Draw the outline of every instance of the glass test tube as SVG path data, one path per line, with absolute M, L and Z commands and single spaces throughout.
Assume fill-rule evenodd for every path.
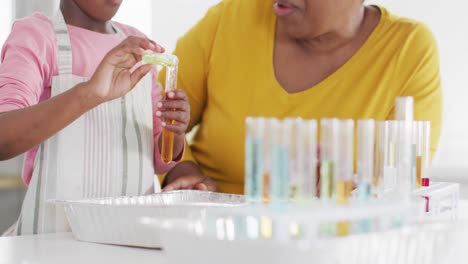
M 358 189 L 359 197 L 361 201 L 367 201 L 370 199 L 371 191 L 371 186 L 373 178 L 374 170 L 374 159 L 375 125 L 375 121 L 371 119 L 367 120 L 358 120 L 357 139 L 357 167 L 358 185 Z
M 396 160 L 397 164 L 397 193 L 399 198 L 406 200 L 411 197 L 411 187 L 412 165 L 412 133 L 413 123 L 408 121 L 398 121 L 398 133 L 397 158 Z
M 272 156 L 274 142 L 276 139 L 275 137 L 279 136 L 276 131 L 278 130 L 279 120 L 274 118 L 265 118 L 265 132 L 263 136 L 264 142 L 263 162 L 263 166 L 262 177 L 263 175 L 262 199 L 263 203 L 269 203 L 271 200 L 271 182 L 273 166 L 273 154 Z
M 277 127 L 273 131 L 272 161 L 271 194 L 272 203 L 279 204 L 287 202 L 289 197 L 289 161 L 290 153 L 289 155 L 290 147 L 291 143 L 290 143 L 292 128 L 293 121 L 290 119 L 286 119 L 278 123 Z
M 161 66 L 166 67 L 166 84 L 164 94 L 165 99 L 169 98 L 168 97 L 168 93 L 173 90 L 177 89 L 178 66 L 179 62 L 177 56 L 170 54 L 162 54 L 151 51 L 145 51 L 143 55 L 142 62 Z M 173 159 L 174 133 L 164 128 L 163 127 L 162 136 L 162 145 L 161 154 L 162 160 L 166 163 L 170 163 Z M 162 120 L 167 124 L 175 124 L 175 120 Z
M 397 184 L 398 192 L 402 195 L 401 198 L 406 199 L 410 199 L 411 186 L 413 171 L 415 167 L 416 160 L 414 159 L 412 154 L 415 147 L 412 140 L 413 136 L 412 128 L 413 130 L 414 110 L 414 101 L 413 97 L 398 97 L 395 101 L 395 116 L 398 121 L 398 138 L 397 173 Z
M 289 189 L 290 197 L 292 201 L 298 201 L 300 198 L 300 194 L 299 194 L 302 183 L 303 177 L 303 172 L 302 168 L 304 165 L 305 160 L 304 145 L 304 131 L 302 128 L 303 124 L 303 120 L 301 118 L 291 119 L 292 125 L 292 131 L 290 151 L 289 182 Z
M 263 186 L 263 138 L 265 131 L 265 118 L 256 118 L 248 117 L 245 124 L 246 126 L 245 158 L 245 194 L 248 201 L 257 203 L 262 201 Z
M 302 128 L 305 130 L 305 140 L 304 144 L 305 150 L 305 163 L 303 168 L 303 172 L 304 180 L 303 179 L 304 187 L 302 193 L 303 197 L 307 200 L 311 200 L 317 197 L 316 187 L 317 183 L 317 165 L 318 161 L 317 152 L 317 120 L 306 120 Z
M 339 137 L 339 144 L 340 148 L 339 153 L 339 170 L 337 186 L 336 190 L 337 194 L 337 202 L 343 204 L 348 202 L 353 187 L 353 183 L 354 145 L 354 121 L 350 119 L 348 120 L 340 120 Z
M 430 141 L 431 125 L 430 121 L 418 121 L 419 140 L 418 145 L 418 161 L 417 165 L 418 169 L 418 173 L 420 174 L 421 184 L 424 187 L 428 187 L 430 183 L 429 176 L 428 172 L 431 164 L 430 147 Z
M 322 119 L 320 122 L 321 126 L 320 155 L 321 155 L 320 178 L 320 199 L 326 201 L 330 201 L 335 195 L 335 180 L 338 169 L 339 141 L 338 143 L 339 135 L 338 136 L 339 128 L 339 119 Z
M 358 120 L 357 139 L 357 167 L 358 189 L 359 202 L 364 203 L 370 201 L 371 197 L 371 189 L 374 173 L 375 133 L 375 122 L 372 118 L 367 120 Z M 371 221 L 366 219 L 359 222 L 359 230 L 364 233 L 371 231 Z
M 396 186 L 397 179 L 397 165 L 396 160 L 398 140 L 398 121 L 385 121 L 385 130 L 388 131 L 388 136 L 386 145 L 387 151 L 384 158 L 384 168 L 383 172 L 384 178 L 384 189 L 386 193 L 390 191 L 395 190 Z
M 389 132 L 387 123 L 381 121 L 376 123 L 375 138 L 375 151 L 374 168 L 373 187 L 377 192 L 378 196 L 382 195 L 384 190 L 384 168 L 386 164 L 386 160 L 388 151 L 388 142 Z
M 294 120 L 293 131 L 290 166 L 290 195 L 292 199 L 301 202 L 311 201 L 316 195 L 316 176 L 317 154 L 317 124 L 316 120 L 304 120 L 299 118 Z
M 349 201 L 353 187 L 354 142 L 354 121 L 350 119 L 346 120 L 340 120 L 339 133 L 339 144 L 340 148 L 339 155 L 339 165 L 338 180 L 336 184 L 336 195 L 338 204 L 347 204 Z M 349 234 L 350 230 L 350 223 L 345 221 L 346 222 L 339 222 L 337 226 L 337 234 L 340 236 L 344 236 Z

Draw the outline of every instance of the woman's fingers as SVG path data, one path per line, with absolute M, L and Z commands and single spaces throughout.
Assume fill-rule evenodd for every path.
M 189 189 L 194 189 L 195 186 L 200 183 L 204 181 L 205 177 L 204 176 L 194 175 L 189 175 L 187 176 L 183 176 L 176 179 L 172 182 L 167 185 L 166 186 L 163 190 L 164 191 L 184 190 Z
M 168 110 L 176 110 L 180 111 L 187 112 L 189 111 L 189 107 L 187 103 L 187 101 L 181 100 L 163 100 L 157 104 L 158 110 L 163 111 L 170 109 Z
M 219 191 L 218 190 L 217 185 L 215 181 L 208 177 L 206 177 L 202 182 L 195 185 L 194 189 L 202 191 L 215 192 Z

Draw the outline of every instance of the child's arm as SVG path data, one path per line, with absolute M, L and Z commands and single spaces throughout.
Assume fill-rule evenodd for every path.
M 150 71 L 152 65 L 144 65 L 132 72 L 129 72 L 135 64 L 140 61 L 143 50 L 149 49 L 159 52 L 164 52 L 161 47 L 144 38 L 134 37 L 129 37 L 107 54 L 90 80 L 77 85 L 66 92 L 34 106 L 0 114 L 0 161 L 12 158 L 39 144 L 71 123 L 84 113 L 102 103 L 121 97 L 130 91 L 138 82 L 144 76 Z

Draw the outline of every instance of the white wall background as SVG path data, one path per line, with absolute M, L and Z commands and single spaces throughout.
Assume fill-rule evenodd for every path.
M 445 106 L 444 115 L 444 126 L 441 142 L 434 166 L 440 169 L 447 168 L 457 169 L 468 176 L 468 119 L 464 116 L 468 111 L 468 31 L 465 27 L 468 23 L 468 17 L 465 12 L 468 8 L 468 2 L 463 0 L 452 0 L 448 2 L 439 0 L 368 0 L 369 4 L 380 4 L 397 14 L 417 19 L 426 23 L 433 31 L 438 41 L 440 49 Z M 144 0 L 134 1 L 126 0 L 114 20 L 132 25 L 136 27 L 165 47 L 168 51 L 172 51 L 178 38 L 202 17 L 208 8 L 220 0 L 182 0 L 160 1 Z M 3 1 L 0 11 L 0 42 L 3 42 L 10 27 L 11 13 L 11 4 L 16 1 Z M 0 163 L 0 175 L 11 174 L 19 174 L 20 161 L 15 161 L 8 163 Z

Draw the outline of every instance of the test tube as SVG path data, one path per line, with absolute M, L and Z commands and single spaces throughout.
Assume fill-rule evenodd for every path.
M 339 170 L 337 186 L 336 190 L 337 194 L 337 203 L 344 204 L 348 202 L 353 186 L 353 167 L 354 161 L 353 157 L 354 149 L 354 121 L 350 119 L 346 120 L 340 120 L 339 144 L 340 148 L 339 153 Z
M 305 200 L 311 200 L 317 197 L 316 189 L 317 181 L 317 165 L 318 161 L 317 152 L 317 120 L 306 120 L 303 127 L 305 130 L 305 140 L 304 144 L 305 150 L 305 163 L 303 168 L 304 186 L 302 194 Z
M 290 154 L 290 164 L 289 168 L 290 172 L 289 185 L 289 189 L 290 197 L 292 201 L 297 201 L 301 198 L 300 195 L 303 177 L 303 167 L 305 162 L 304 143 L 305 132 L 303 128 L 303 121 L 300 117 L 292 120 L 292 132 Z
M 398 197 L 404 200 L 410 199 L 411 191 L 412 162 L 412 134 L 413 122 L 409 121 L 398 121 L 398 134 L 397 157 L 397 193 Z
M 374 158 L 375 126 L 375 122 L 372 118 L 367 120 L 358 120 L 357 153 L 357 165 L 358 191 L 360 200 L 364 202 L 370 200 L 371 190 L 371 186 L 373 177 L 374 169 Z
M 420 138 L 419 142 L 420 146 L 418 156 L 419 157 L 418 164 L 421 181 L 421 185 L 424 187 L 428 187 L 430 185 L 429 174 L 428 172 L 431 164 L 430 147 L 430 139 L 431 125 L 430 121 L 419 121 L 419 132 L 420 130 L 419 138 Z
M 387 144 L 387 153 L 385 153 L 384 162 L 384 169 L 383 173 L 384 177 L 384 189 L 386 193 L 390 191 L 395 190 L 397 182 L 397 164 L 396 160 L 397 152 L 399 130 L 398 121 L 385 121 L 385 130 L 388 131 L 388 136 L 386 146 Z
M 273 131 L 272 163 L 271 194 L 272 203 L 277 204 L 282 204 L 288 201 L 289 195 L 289 169 L 290 141 L 292 133 L 292 129 L 293 119 L 286 119 L 277 123 L 277 127 Z
M 413 97 L 397 97 L 395 103 L 395 117 L 399 122 L 399 126 L 398 159 L 397 173 L 398 173 L 397 183 L 399 191 L 402 195 L 401 198 L 409 198 L 409 192 L 411 189 L 411 184 L 414 170 L 416 161 L 412 156 L 413 150 L 415 147 L 412 141 L 413 135 L 412 128 L 413 130 L 414 110 L 414 101 Z
M 388 143 L 389 131 L 388 126 L 386 122 L 381 121 L 376 123 L 375 136 L 375 151 L 374 168 L 373 187 L 376 191 L 379 198 L 383 194 L 384 188 L 384 169 L 386 165 L 386 160 L 388 153 Z
M 421 164 L 422 159 L 421 154 L 422 153 L 421 148 L 421 130 L 422 128 L 419 121 L 413 121 L 413 136 L 411 144 L 411 188 L 414 190 L 421 188 Z
M 273 154 L 272 156 L 274 141 L 279 141 L 275 138 L 279 136 L 278 133 L 279 120 L 275 118 L 265 118 L 265 132 L 263 136 L 264 141 L 263 162 L 263 169 L 262 173 L 263 179 L 263 184 L 262 199 L 263 203 L 270 203 L 271 199 L 271 182 L 273 166 Z
M 249 202 L 257 203 L 262 201 L 263 185 L 263 138 L 265 130 L 265 118 L 256 118 L 248 117 L 245 124 L 246 126 L 245 158 L 245 194 Z
M 375 128 L 375 122 L 372 118 L 367 120 L 358 120 L 357 141 L 357 167 L 358 189 L 358 193 L 359 201 L 363 203 L 368 202 L 371 197 L 371 186 L 373 178 L 374 170 L 374 158 Z M 360 221 L 359 228 L 361 232 L 369 232 L 371 228 L 371 221 L 367 219 Z
M 339 149 L 338 150 L 339 144 L 338 140 L 339 138 L 339 124 L 340 124 L 338 119 L 327 119 L 329 118 L 320 120 L 321 128 L 321 138 L 320 153 L 321 157 L 320 176 L 320 199 L 324 201 L 330 201 L 335 195 L 335 188 L 336 175 L 339 170 L 339 165 L 338 161 Z
M 166 82 L 164 94 L 165 99 L 168 99 L 168 93 L 173 90 L 177 89 L 178 66 L 179 62 L 177 56 L 170 54 L 162 54 L 150 51 L 145 51 L 142 59 L 143 63 L 158 65 L 166 67 Z M 163 127 L 162 136 L 162 145 L 161 154 L 162 160 L 166 163 L 170 163 L 173 159 L 174 137 L 174 133 L 170 131 Z M 166 124 L 175 124 L 174 120 L 163 119 Z
M 339 144 L 340 148 L 339 153 L 339 169 L 338 180 L 336 184 L 336 192 L 337 200 L 338 204 L 348 204 L 352 189 L 353 189 L 353 185 L 354 143 L 354 121 L 350 119 L 346 120 L 341 120 L 339 130 Z M 340 236 L 344 236 L 349 234 L 350 230 L 350 223 L 346 221 L 342 222 L 339 222 L 337 226 L 337 234 Z
M 316 195 L 316 183 L 317 149 L 317 124 L 316 120 L 304 120 L 300 118 L 294 119 L 291 155 L 290 178 L 290 194 L 292 199 L 299 202 L 310 202 Z

